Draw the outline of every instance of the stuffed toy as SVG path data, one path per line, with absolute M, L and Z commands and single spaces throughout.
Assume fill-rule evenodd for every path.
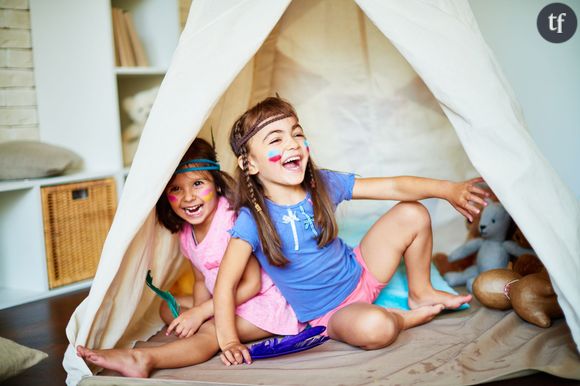
M 471 292 L 473 283 L 478 274 L 493 269 L 504 268 L 508 265 L 509 259 L 509 253 L 503 245 L 512 222 L 510 216 L 501 203 L 487 200 L 487 206 L 482 210 L 479 226 L 480 237 L 471 239 L 451 253 L 448 258 L 449 262 L 454 262 L 464 258 L 475 252 L 476 252 L 475 264 L 460 272 L 447 272 L 444 276 L 445 280 L 452 286 L 462 285 L 466 285 L 469 292 Z
M 473 253 L 460 260 L 452 262 L 449 261 L 449 257 L 446 253 L 438 252 L 432 256 L 433 263 L 441 275 L 445 275 L 447 272 L 456 271 L 464 271 L 475 263 L 475 258 L 478 253 Z M 467 229 L 467 241 L 474 239 L 479 237 L 479 220 L 481 216 L 481 213 L 473 217 L 473 222 L 465 221 L 465 226 Z
M 446 253 L 438 252 L 433 255 L 432 259 L 433 263 L 441 275 L 443 275 L 448 272 L 455 271 L 463 271 L 471 266 L 475 263 L 476 253 L 473 253 L 458 261 L 450 262 Z M 468 232 L 466 240 L 468 241 L 475 238 L 479 237 L 479 226 L 480 214 L 474 216 L 473 222 L 465 221 Z
M 541 262 L 535 254 L 536 253 L 525 253 L 520 255 L 514 263 L 511 268 L 515 272 L 523 276 L 540 272 L 545 268 Z
M 510 269 L 498 269 L 488 271 L 478 276 L 473 285 L 473 292 L 477 299 L 486 307 L 504 310 L 511 308 L 524 320 L 540 327 L 549 327 L 553 318 L 563 317 L 563 313 L 557 301 L 557 297 L 555 293 L 546 270 L 520 229 L 517 225 L 511 238 L 503 244 L 511 255 L 518 256 Z
M 531 255 L 535 256 L 535 253 L 531 247 L 531 246 L 521 231 L 519 227 L 515 227 L 517 228 L 512 232 L 511 240 L 506 240 L 503 244 L 504 248 L 508 251 L 509 254 L 517 258 L 523 255 Z
M 453 262 L 450 262 L 446 253 L 438 252 L 432 256 L 433 263 L 441 275 L 451 271 L 463 271 L 473 265 L 474 265 L 477 253 L 476 252 L 472 253 L 464 258 Z M 465 225 L 468 232 L 467 234 L 466 241 L 479 237 L 479 224 L 481 216 L 481 212 L 474 216 L 472 222 L 465 220 Z M 491 196 L 487 199 L 495 202 L 499 202 L 499 200 L 495 194 L 490 189 L 488 185 L 484 183 L 479 183 L 477 186 L 489 192 Z
M 160 87 L 153 87 L 153 88 L 141 91 L 131 96 L 124 98 L 122 106 L 132 123 L 123 128 L 122 133 L 123 153 L 123 157 L 125 165 L 131 164 L 139 142 L 140 137 L 158 91 Z
M 473 285 L 474 294 L 480 303 L 487 307 L 502 310 L 513 308 L 517 315 L 526 321 L 540 327 L 546 328 L 551 325 L 551 319 L 564 316 L 557 300 L 557 298 L 547 272 L 544 267 L 540 272 L 529 274 L 523 277 L 518 273 L 508 269 L 496 269 L 485 272 L 478 276 Z

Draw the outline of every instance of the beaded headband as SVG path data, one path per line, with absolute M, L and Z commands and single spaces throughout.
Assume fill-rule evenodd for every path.
M 276 121 L 284 119 L 295 115 L 291 113 L 286 113 L 284 114 L 279 114 L 257 123 L 247 131 L 245 135 L 238 139 L 234 145 L 235 146 L 234 151 L 236 155 L 239 155 L 241 149 L 248 141 L 252 137 L 259 131 L 266 126 Z
M 180 163 L 177 169 L 174 174 L 178 174 L 192 171 L 213 170 L 220 170 L 220 166 L 218 162 L 212 160 L 206 159 L 191 159 L 193 160 L 188 160 Z M 181 167 L 189 164 L 206 164 L 208 165 L 193 167 L 179 169 Z

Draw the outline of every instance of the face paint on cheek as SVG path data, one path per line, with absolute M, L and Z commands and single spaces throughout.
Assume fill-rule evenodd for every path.
M 306 140 L 304 140 L 304 146 L 305 146 L 307 151 L 308 151 L 309 154 L 310 152 L 309 142 Z
M 270 162 L 276 162 L 280 161 L 281 157 L 281 153 L 279 151 L 275 150 L 270 150 L 267 155 Z
M 169 201 L 172 202 L 176 202 L 178 200 L 177 197 L 171 194 L 167 194 L 169 195 L 167 196 Z
M 214 195 L 214 191 L 212 188 L 208 188 L 200 192 L 199 197 L 205 202 L 207 202 L 211 201 Z

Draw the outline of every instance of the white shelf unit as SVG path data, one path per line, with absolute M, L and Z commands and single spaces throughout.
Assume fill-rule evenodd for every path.
M 30 7 L 33 53 L 38 109 L 39 133 L 42 141 L 72 149 L 84 159 L 83 168 L 67 175 L 51 178 L 0 182 L 0 309 L 90 286 L 91 281 L 87 280 L 50 290 L 48 284 L 41 198 L 41 187 L 114 176 L 119 194 L 129 170 L 124 164 L 122 156 L 121 129 L 129 121 L 120 108 L 122 98 L 160 83 L 168 67 L 179 37 L 179 0 L 29 0 Z M 112 7 L 120 7 L 130 12 L 150 63 L 150 67 L 115 67 L 115 51 L 112 26 Z
M 75 290 L 90 287 L 91 281 L 85 280 L 49 290 L 49 285 L 42 213 L 41 188 L 48 186 L 106 178 L 114 175 L 110 173 L 86 172 L 51 178 L 16 181 L 6 181 L 0 183 L 0 309 L 11 307 L 16 305 Z M 123 173 L 118 172 L 116 178 L 117 182 Z

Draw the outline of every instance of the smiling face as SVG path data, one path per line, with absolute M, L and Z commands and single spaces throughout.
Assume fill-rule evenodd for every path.
M 296 118 L 292 116 L 269 124 L 255 134 L 248 142 L 248 159 L 249 163 L 248 170 L 250 174 L 257 175 L 267 192 L 278 186 L 293 186 L 300 185 L 304 179 L 305 173 L 309 158 L 309 151 L 302 127 L 297 122 Z
M 219 199 L 214 182 L 209 172 L 194 172 L 176 174 L 167 186 L 165 192 L 170 205 L 173 211 L 181 218 L 187 222 L 195 226 L 206 226 L 211 224 Z

